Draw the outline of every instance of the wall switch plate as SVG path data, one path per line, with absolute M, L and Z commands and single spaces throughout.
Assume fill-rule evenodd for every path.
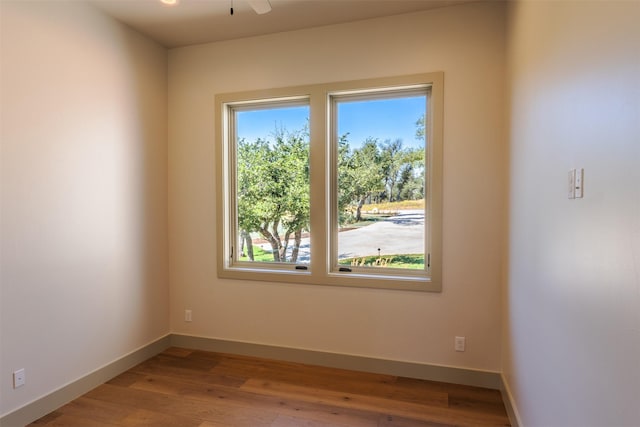
M 583 198 L 583 184 L 584 170 L 585 169 L 581 168 L 576 170 L 575 179 L 575 198 Z
M 192 310 L 187 310 L 189 309 L 185 310 L 185 321 L 187 322 L 191 322 L 192 320 Z
M 463 352 L 465 351 L 466 339 L 465 337 L 457 336 L 455 338 L 455 350 L 459 352 Z
M 568 173 L 568 199 L 575 199 L 576 195 L 575 191 L 576 183 L 575 185 L 576 175 L 576 169 L 570 169 Z
M 569 170 L 568 177 L 568 198 L 571 199 L 579 198 L 583 198 L 583 188 L 584 168 L 574 169 Z
M 25 369 L 20 369 L 14 372 L 13 373 L 13 389 L 23 386 L 26 382 Z

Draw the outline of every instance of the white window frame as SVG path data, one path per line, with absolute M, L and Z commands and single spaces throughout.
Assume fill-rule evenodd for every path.
M 439 292 L 442 288 L 442 166 L 443 144 L 443 72 L 312 85 L 255 91 L 220 94 L 215 96 L 217 220 L 217 273 L 220 278 L 293 283 Z M 341 270 L 334 262 L 337 257 L 337 196 L 337 174 L 334 124 L 332 103 L 342 97 L 354 95 L 363 96 L 395 96 L 402 91 L 414 91 L 422 89 L 427 90 L 427 114 L 425 120 L 426 165 L 425 180 L 425 270 L 373 268 L 353 268 Z M 307 100 L 310 108 L 310 139 L 311 259 L 309 264 L 238 262 L 234 253 L 237 235 L 235 205 L 235 159 L 232 109 L 246 106 L 273 105 Z

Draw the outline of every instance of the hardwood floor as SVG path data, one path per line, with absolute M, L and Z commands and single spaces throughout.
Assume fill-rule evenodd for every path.
M 364 426 L 394 427 L 457 426 L 510 426 L 499 391 L 480 388 L 314 366 L 249 357 L 175 348 L 171 348 L 135 367 L 35 422 L 30 426 L 96 426 L 257 427 L 264 426 L 283 427 Z

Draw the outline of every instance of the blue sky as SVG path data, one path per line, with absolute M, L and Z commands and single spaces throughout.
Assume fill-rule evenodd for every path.
M 380 141 L 402 139 L 405 146 L 414 146 L 418 144 L 422 145 L 422 142 L 415 139 L 416 126 L 415 122 L 425 113 L 425 97 L 418 97 L 365 101 L 343 102 L 338 105 L 338 136 L 349 132 L 348 140 L 353 147 L 358 146 L 369 137 L 378 138 Z
M 237 135 L 239 139 L 244 138 L 248 141 L 254 141 L 259 138 L 272 140 L 276 129 L 283 127 L 290 131 L 303 129 L 308 122 L 309 110 L 308 106 L 291 107 L 270 109 L 262 109 L 247 111 L 241 111 L 236 114 L 237 128 Z
M 379 138 L 381 142 L 388 139 L 394 140 L 398 138 L 402 139 L 405 146 L 423 145 L 415 139 L 416 121 L 424 114 L 426 102 L 424 96 L 378 100 L 341 102 L 338 108 L 338 135 L 349 133 L 348 139 L 351 146 L 356 147 L 369 137 Z M 295 130 L 302 129 L 307 123 L 309 108 L 304 106 L 237 112 L 238 137 L 253 141 L 259 137 L 271 139 L 276 127 L 283 127 L 289 130 Z

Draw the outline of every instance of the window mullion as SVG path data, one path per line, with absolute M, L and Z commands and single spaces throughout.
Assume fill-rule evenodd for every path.
M 326 183 L 328 179 L 327 162 L 327 139 L 328 123 L 325 92 L 316 88 L 310 95 L 310 199 L 311 203 L 310 218 L 310 227 L 312 231 L 310 246 L 312 256 L 310 266 L 312 277 L 319 281 L 326 275 L 328 259 L 328 241 L 327 237 L 329 230 L 325 216 L 329 199 Z

